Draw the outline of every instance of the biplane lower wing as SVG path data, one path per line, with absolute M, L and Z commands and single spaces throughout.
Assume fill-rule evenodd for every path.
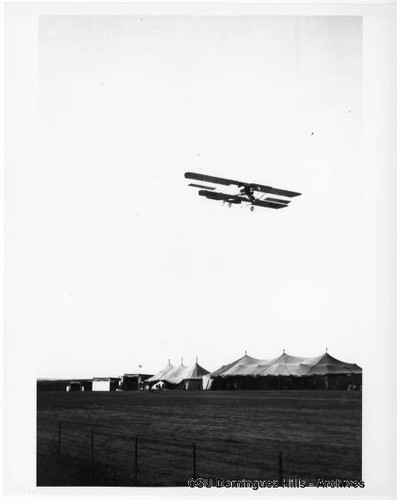
M 283 203 L 276 203 L 268 201 L 262 200 L 254 200 L 250 203 L 254 206 L 257 206 L 269 208 L 278 209 L 287 207 L 289 205 L 287 205 Z
M 188 186 L 198 188 L 210 190 L 215 190 L 215 187 L 206 186 L 194 183 L 190 183 L 189 185 L 188 183 Z
M 292 201 L 290 200 L 285 200 L 277 198 L 267 197 L 266 196 L 265 201 L 276 202 L 274 203 L 279 203 L 287 205 Z
M 276 203 L 268 201 L 256 200 L 250 200 L 248 197 L 236 195 L 230 195 L 223 193 L 201 190 L 197 193 L 200 195 L 213 200 L 236 204 L 247 203 L 251 205 L 264 207 L 269 208 L 277 209 L 285 207 L 286 205 L 282 203 Z
M 198 193 L 201 196 L 218 201 L 222 201 L 232 203 L 239 204 L 243 202 L 244 201 L 249 201 L 249 200 L 241 196 L 235 195 L 230 195 L 223 193 L 216 192 L 203 190 L 199 190 Z
M 275 188 L 268 186 L 264 186 L 256 184 L 250 184 L 251 187 L 256 191 L 281 196 L 289 197 L 293 197 L 301 195 L 301 193 L 292 191 Z

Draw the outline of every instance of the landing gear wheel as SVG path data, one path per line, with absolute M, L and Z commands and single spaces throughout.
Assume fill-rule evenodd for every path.
M 253 206 L 250 207 L 251 212 L 253 212 L 255 207 Z
M 229 202 L 228 205 L 230 208 L 232 205 L 232 203 Z

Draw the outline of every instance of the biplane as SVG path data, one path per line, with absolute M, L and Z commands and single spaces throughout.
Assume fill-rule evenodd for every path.
M 276 209 L 287 207 L 291 200 L 284 198 L 292 198 L 301 195 L 301 193 L 253 183 L 249 183 L 190 172 L 185 172 L 185 178 L 194 181 L 188 185 L 199 189 L 198 194 L 211 200 L 221 201 L 230 207 L 234 204 L 247 204 L 252 212 L 255 206 Z M 213 184 L 235 188 L 233 192 L 227 193 L 218 190 Z M 207 183 L 206 185 L 201 183 Z

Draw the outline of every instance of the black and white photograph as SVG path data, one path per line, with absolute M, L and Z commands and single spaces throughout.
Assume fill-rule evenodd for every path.
M 388 131 L 380 113 L 388 106 L 388 59 L 368 50 L 380 37 L 382 22 L 365 22 L 365 12 L 291 9 L 277 12 L 227 8 L 151 8 L 135 4 L 113 9 L 99 4 L 42 8 L 12 4 L 6 12 L 5 63 L 4 275 L 5 279 L 5 480 L 10 493 L 67 495 L 77 491 L 155 492 L 218 493 L 299 494 L 393 495 L 391 422 L 392 280 L 392 177 L 387 154 L 374 165 L 376 146 L 389 143 L 388 137 L 367 139 L 378 122 Z M 368 87 L 368 68 L 379 63 L 379 68 L 377 92 Z M 26 41 L 35 38 L 31 48 L 17 36 L 26 25 Z M 379 462 L 383 477 L 367 464 Z M 30 108 L 24 89 L 30 79 Z M 30 449 L 21 462 L 16 450 Z M 29 467 L 26 480 L 16 471 Z

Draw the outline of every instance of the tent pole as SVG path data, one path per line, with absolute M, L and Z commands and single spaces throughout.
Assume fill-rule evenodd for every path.
M 279 454 L 278 468 L 279 476 L 279 487 L 282 487 L 283 485 L 283 462 L 282 451 L 280 451 Z
M 196 444 L 197 443 L 193 442 L 193 477 L 195 480 L 197 476 L 196 469 Z
M 135 440 L 135 458 L 134 477 L 134 481 L 136 487 L 138 484 L 138 438 L 136 435 Z
M 94 428 L 91 428 L 91 471 L 90 469 L 91 475 L 91 484 L 95 483 L 94 482 Z
M 58 425 L 58 457 L 60 460 L 61 456 L 61 433 L 62 425 L 60 422 Z

